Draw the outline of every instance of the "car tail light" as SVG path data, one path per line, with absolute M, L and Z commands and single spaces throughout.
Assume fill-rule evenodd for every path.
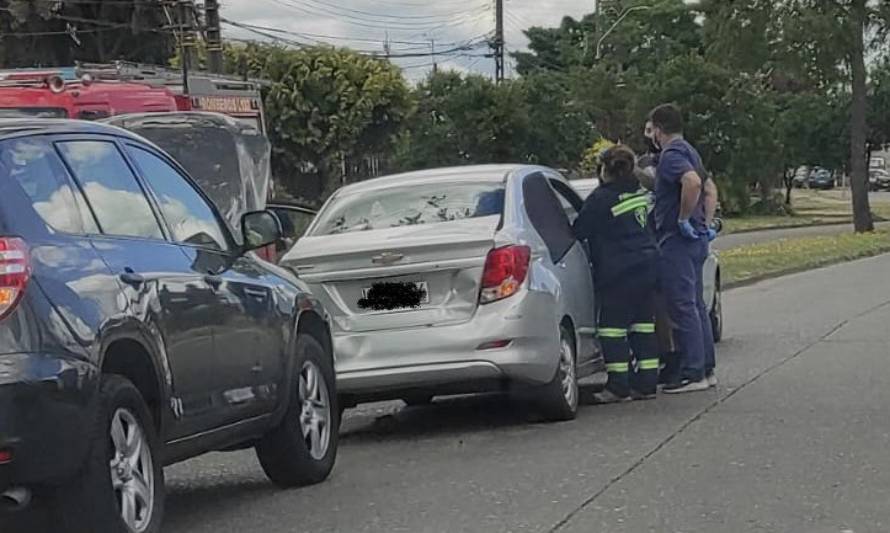
M 532 251 L 526 246 L 513 245 L 491 250 L 487 257 L 482 278 L 482 289 L 480 295 L 480 303 L 488 303 L 504 299 L 518 292 L 527 275 Z
M 276 263 L 277 259 L 276 246 L 272 244 L 256 250 L 256 254 L 261 258 L 266 261 L 272 263 Z
M 13 454 L 11 450 L 4 449 L 0 451 L 0 465 L 11 463 L 13 459 Z
M 13 310 L 20 300 L 30 278 L 31 271 L 28 247 L 22 239 L 16 238 L 0 237 L 0 319 L 4 318 Z

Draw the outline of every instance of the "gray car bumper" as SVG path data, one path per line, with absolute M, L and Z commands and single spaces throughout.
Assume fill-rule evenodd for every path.
M 536 384 L 549 382 L 555 374 L 558 361 L 558 324 L 552 295 L 527 290 L 503 301 L 480 306 L 470 320 L 460 324 L 355 333 L 334 331 L 334 340 L 337 357 L 337 384 L 339 392 L 352 395 L 377 394 L 387 390 L 457 388 L 464 382 L 470 390 L 480 381 L 505 380 Z M 479 349 L 483 344 L 510 339 L 509 346 L 493 349 Z

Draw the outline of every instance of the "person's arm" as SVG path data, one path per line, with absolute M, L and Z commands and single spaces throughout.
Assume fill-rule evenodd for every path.
M 680 220 L 685 221 L 690 219 L 701 197 L 703 189 L 702 179 L 696 171 L 692 170 L 688 170 L 681 176 L 681 193 L 680 212 L 679 214 Z
M 716 185 L 712 179 L 707 179 L 704 184 L 703 188 L 704 200 L 704 205 L 707 227 L 710 228 L 713 222 L 719 198 L 719 194 Z

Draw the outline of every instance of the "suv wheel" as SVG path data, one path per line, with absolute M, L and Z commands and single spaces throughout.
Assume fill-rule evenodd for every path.
M 290 396 L 286 413 L 279 425 L 267 434 L 256 447 L 257 455 L 265 473 L 275 483 L 283 487 L 303 486 L 318 483 L 326 479 L 334 466 L 337 452 L 340 415 L 335 392 L 335 375 L 331 358 L 317 340 L 307 335 L 300 335 L 297 340 L 296 378 Z
M 543 414 L 548 420 L 557 421 L 573 420 L 577 415 L 579 392 L 577 380 L 575 347 L 574 336 L 568 328 L 560 325 L 559 356 L 559 363 L 556 374 L 551 382 L 544 387 L 541 396 L 541 406 Z
M 164 492 L 164 476 L 159 454 L 159 441 L 147 406 L 140 393 L 130 381 L 118 375 L 105 375 L 100 386 L 98 419 L 92 433 L 91 450 L 83 469 L 73 482 L 52 491 L 51 502 L 61 531 L 91 533 L 99 531 L 113 533 L 159 533 L 163 514 Z

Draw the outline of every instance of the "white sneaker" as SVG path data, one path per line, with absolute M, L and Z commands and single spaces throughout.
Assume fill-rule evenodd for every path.
M 718 386 L 719 382 L 717 377 L 715 373 L 710 374 L 706 377 L 709 387 L 713 388 Z
M 665 386 L 662 390 L 663 393 L 668 394 L 676 394 L 705 391 L 711 388 L 706 377 L 698 381 L 689 381 L 685 380 L 679 384 L 669 385 Z

